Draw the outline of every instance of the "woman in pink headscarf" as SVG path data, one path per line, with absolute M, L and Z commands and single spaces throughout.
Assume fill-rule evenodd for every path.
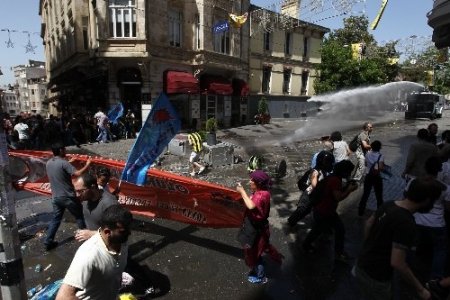
M 248 245 L 244 246 L 244 255 L 246 264 L 252 269 L 248 276 L 248 281 L 252 283 L 267 283 L 267 278 L 265 274 L 262 256 L 265 252 L 276 262 L 281 263 L 283 256 L 270 244 L 269 239 L 270 235 L 268 219 L 270 210 L 270 203 L 271 195 L 270 193 L 271 179 L 264 171 L 256 170 L 250 174 L 250 183 L 251 197 L 249 197 L 243 187 L 238 182 L 237 190 L 241 195 L 247 208 L 244 215 L 257 231 L 256 237 L 252 245 Z

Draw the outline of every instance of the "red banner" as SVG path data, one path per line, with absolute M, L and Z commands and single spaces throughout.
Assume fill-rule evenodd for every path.
M 240 194 L 234 190 L 215 184 L 174 174 L 169 172 L 150 168 L 147 174 L 147 182 L 145 186 L 137 186 L 126 182 L 122 182 L 118 201 L 133 213 L 150 217 L 155 217 L 168 219 L 199 226 L 219 228 L 220 227 L 240 227 L 243 219 L 244 207 Z M 51 195 L 51 188 L 46 175 L 45 166 L 47 160 L 53 155 L 49 152 L 39 151 L 22 151 L 14 150 L 9 152 L 10 158 L 10 166 L 13 178 L 17 179 L 18 185 L 25 190 L 45 195 Z M 124 161 L 93 157 L 89 172 L 95 175 L 98 168 L 105 167 L 111 171 L 112 177 L 109 184 L 112 188 L 116 187 L 125 165 Z M 71 158 L 76 160 L 72 163 L 78 168 L 82 167 L 89 156 L 83 155 L 67 155 Z

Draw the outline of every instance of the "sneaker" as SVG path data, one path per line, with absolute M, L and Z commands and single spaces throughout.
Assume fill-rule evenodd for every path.
M 436 280 L 431 280 L 426 283 L 426 287 L 430 292 L 433 298 L 434 299 L 438 299 L 438 300 L 442 299 L 446 299 L 449 293 L 449 291 L 441 286 L 439 282 L 439 279 L 434 279 Z
M 190 176 L 194 177 L 196 174 L 196 172 L 194 171 L 190 173 Z
M 197 174 L 200 174 L 204 172 L 206 168 L 205 166 L 202 166 L 198 172 Z
M 45 249 L 46 251 L 50 251 L 54 249 L 58 246 L 58 242 L 54 241 L 51 242 L 47 244 L 45 244 Z
M 268 278 L 266 277 L 262 277 L 262 278 L 254 276 L 250 276 L 252 275 L 248 276 L 248 280 L 250 283 L 257 284 L 264 284 L 268 282 Z

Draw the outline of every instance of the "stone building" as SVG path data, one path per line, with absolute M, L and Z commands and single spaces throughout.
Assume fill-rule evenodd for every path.
M 252 5 L 251 9 L 250 68 L 250 91 L 248 113 L 250 117 L 257 113 L 257 103 L 261 97 L 265 97 L 268 101 L 271 117 L 299 117 L 305 114 L 309 109 L 306 100 L 315 94 L 313 84 L 317 73 L 316 66 L 321 63 L 321 56 L 320 51 L 323 38 L 329 29 L 321 26 L 305 22 L 298 19 L 300 1 L 286 1 L 280 14 L 263 8 Z
M 120 101 L 140 119 L 141 105 L 155 100 L 161 92 L 165 92 L 177 110 L 184 128 L 204 129 L 204 123 L 211 117 L 216 118 L 220 126 L 226 127 L 250 122 L 260 95 L 271 95 L 271 105 L 286 96 L 302 99 L 312 94 L 312 79 L 315 75 L 315 65 L 320 62 L 319 47 L 326 28 L 302 22 L 294 18 L 288 18 L 295 26 L 277 29 L 267 34 L 249 27 L 256 28 L 258 20 L 251 11 L 265 11 L 276 17 L 280 15 L 250 5 L 250 0 L 189 0 L 105 0 L 101 1 L 83 0 L 72 1 L 40 0 L 40 14 L 42 18 L 41 35 L 44 41 L 51 102 L 62 111 L 79 111 L 92 113 L 100 106 L 106 109 Z M 262 89 L 263 75 L 267 66 L 271 66 L 270 79 L 270 89 Z M 242 24 L 228 22 L 231 13 L 247 21 Z M 288 69 L 291 77 L 287 93 L 284 81 Z M 290 36 L 289 53 L 285 53 L 284 38 Z M 288 13 L 296 13 L 299 3 L 296 7 L 289 6 Z M 270 36 L 271 42 L 267 45 L 264 36 Z
M 2 107 L 3 112 L 6 113 L 10 114 L 10 116 L 14 117 L 20 113 L 20 105 L 17 96 L 15 92 L 8 89 L 5 89 L 0 92 Z
M 61 111 L 69 108 L 93 112 L 97 106 L 107 107 L 120 101 L 139 117 L 142 103 L 156 99 L 160 92 L 166 92 L 179 113 L 184 127 L 201 127 L 207 118 L 216 117 L 221 124 L 230 125 L 233 120 L 233 112 L 239 110 L 239 104 L 232 99 L 246 93 L 246 83 L 248 72 L 249 25 L 214 33 L 214 26 L 227 20 L 229 12 L 240 15 L 249 10 L 249 0 L 232 1 L 224 0 L 211 1 L 155 0 L 150 1 L 138 0 L 79 1 L 40 0 L 40 11 L 42 26 L 41 35 L 44 41 L 50 89 L 52 93 L 51 101 L 56 101 Z
M 13 70 L 16 82 L 14 87 L 16 95 L 16 99 L 19 103 L 19 108 L 20 112 L 24 112 L 37 114 L 46 115 L 48 111 L 48 106 L 46 100 L 47 84 L 46 79 L 45 62 L 30 60 L 27 65 L 22 65 L 14 66 Z

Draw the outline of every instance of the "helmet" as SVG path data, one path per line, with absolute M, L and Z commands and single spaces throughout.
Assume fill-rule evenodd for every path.
M 324 150 L 321 150 L 317 156 L 315 169 L 316 168 L 326 172 L 330 172 L 332 171 L 335 160 L 334 156 L 331 152 Z

